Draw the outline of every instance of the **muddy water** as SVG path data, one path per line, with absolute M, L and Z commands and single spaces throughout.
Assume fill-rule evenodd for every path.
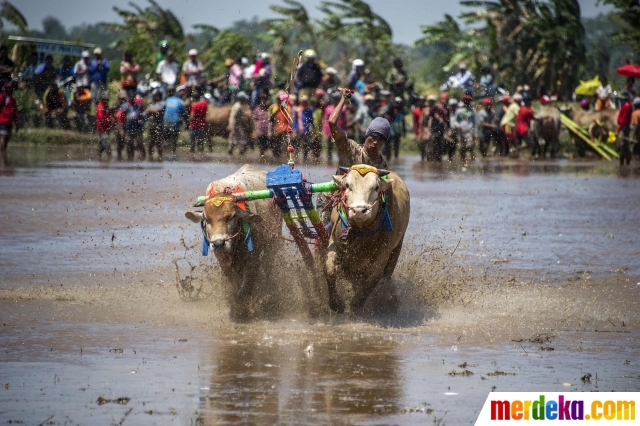
M 48 149 L 15 147 L 9 164 L 0 169 L 0 402 L 0 420 L 38 424 L 48 419 L 53 424 L 345 424 L 472 424 L 491 389 L 506 391 L 640 390 L 640 319 L 637 313 L 640 299 L 640 183 L 637 168 L 622 172 L 601 163 L 479 161 L 471 165 L 423 165 L 410 156 L 391 166 L 405 179 L 413 199 L 410 231 L 392 287 L 377 290 L 361 317 L 345 318 L 325 313 L 310 319 L 310 303 L 322 303 L 322 291 L 306 280 L 293 247 L 285 246 L 281 282 L 260 286 L 251 304 L 253 319 L 242 324 L 230 321 L 226 288 L 213 259 L 199 256 L 200 230 L 182 217 L 184 211 L 210 180 L 232 173 L 239 165 L 217 157 L 177 157 L 175 161 L 136 163 L 95 162 L 83 148 Z M 328 181 L 336 165 L 301 166 L 312 181 Z M 381 306 L 380 299 L 391 291 L 398 297 L 396 306 Z M 316 289 L 321 301 L 308 297 Z M 591 381 L 580 379 L 591 372 Z

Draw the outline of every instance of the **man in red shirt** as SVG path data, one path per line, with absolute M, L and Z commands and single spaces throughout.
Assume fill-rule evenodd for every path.
M 204 150 L 205 130 L 205 120 L 208 106 L 208 102 L 202 98 L 198 89 L 192 94 L 193 102 L 190 109 L 189 127 L 190 141 L 190 152 L 194 152 L 196 144 L 198 145 L 198 151 L 202 152 Z
M 96 118 L 96 128 L 99 136 L 98 143 L 98 158 L 101 158 L 102 153 L 106 151 L 108 160 L 109 158 L 110 160 L 112 151 L 111 149 L 110 134 L 115 125 L 114 120 L 114 111 L 109 106 L 109 95 L 106 91 L 101 93 L 100 99 L 96 105 L 96 110 L 95 114 Z
M 12 131 L 13 125 L 18 123 L 17 107 L 15 99 L 12 97 L 14 85 L 10 82 L 4 84 L 0 93 L 0 159 L 6 159 L 6 150 Z
M 531 144 L 528 137 L 528 133 L 531 121 L 535 120 L 531 106 L 531 96 L 527 94 L 523 95 L 523 104 L 520 108 L 515 120 L 515 131 L 517 140 L 518 150 L 532 145 Z
M 618 124 L 617 132 L 619 144 L 620 158 L 619 158 L 621 167 L 626 159 L 626 164 L 629 165 L 632 156 L 629 142 L 631 121 L 632 117 L 633 109 L 629 99 L 629 94 L 626 90 L 620 93 L 620 98 L 622 102 L 617 118 Z

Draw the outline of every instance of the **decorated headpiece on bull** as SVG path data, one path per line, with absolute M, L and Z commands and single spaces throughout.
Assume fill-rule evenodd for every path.
M 368 228 L 378 216 L 382 209 L 382 214 L 378 226 L 373 232 L 377 232 L 385 224 L 388 229 L 392 228 L 386 209 L 385 193 L 394 179 L 382 179 L 391 172 L 368 165 L 360 164 L 349 167 L 338 167 L 345 174 L 333 176 L 333 180 L 341 189 L 341 197 L 339 211 L 343 225 L 349 228 L 354 227 L 360 229 Z M 358 235 L 358 231 L 350 230 L 354 235 Z
M 262 221 L 261 217 L 248 211 L 245 201 L 239 201 L 233 196 L 233 192 L 243 192 L 238 186 L 234 191 L 227 187 L 223 193 L 217 193 L 211 186 L 207 193 L 207 197 L 202 203 L 198 203 L 196 207 L 205 207 L 202 212 L 187 211 L 184 216 L 195 223 L 200 223 L 203 231 L 203 244 L 202 253 L 206 256 L 212 244 L 216 255 L 231 255 L 243 246 L 249 251 L 253 250 L 253 245 L 251 237 L 251 224 Z

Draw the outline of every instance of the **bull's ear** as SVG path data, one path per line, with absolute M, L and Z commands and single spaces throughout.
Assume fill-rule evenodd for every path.
M 259 223 L 263 221 L 263 219 L 260 215 L 254 214 L 244 210 L 240 209 L 238 209 L 238 215 L 243 221 L 251 224 L 255 223 Z
M 339 170 L 345 173 L 348 173 L 350 169 L 349 167 L 339 166 Z
M 388 170 L 382 169 L 378 169 L 378 173 L 380 177 L 382 177 L 387 175 L 391 172 Z
M 380 191 L 384 191 L 383 192 L 387 190 L 391 187 L 391 183 L 395 180 L 394 179 L 390 179 L 382 180 L 381 178 L 380 183 Z
M 185 217 L 195 223 L 198 223 L 203 221 L 204 220 L 204 216 L 203 212 L 198 212 L 189 211 L 185 212 Z
M 333 181 L 340 187 L 344 186 L 343 185 L 343 182 L 344 176 L 340 175 L 333 175 Z

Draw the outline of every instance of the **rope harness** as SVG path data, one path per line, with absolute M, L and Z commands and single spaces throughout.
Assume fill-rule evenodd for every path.
M 375 202 L 370 205 L 367 210 L 369 210 L 379 201 L 381 202 L 382 214 L 380 220 L 377 225 L 373 230 L 366 232 L 360 232 L 355 229 L 348 222 L 345 211 L 345 208 L 352 209 L 344 203 L 344 200 L 341 201 L 341 205 L 338 209 L 338 213 L 341 221 L 341 232 L 340 236 L 341 240 L 345 240 L 349 235 L 353 235 L 356 237 L 368 237 L 373 235 L 380 231 L 385 224 L 388 231 L 393 229 L 388 210 L 388 204 L 384 193 L 380 192 L 378 197 Z

